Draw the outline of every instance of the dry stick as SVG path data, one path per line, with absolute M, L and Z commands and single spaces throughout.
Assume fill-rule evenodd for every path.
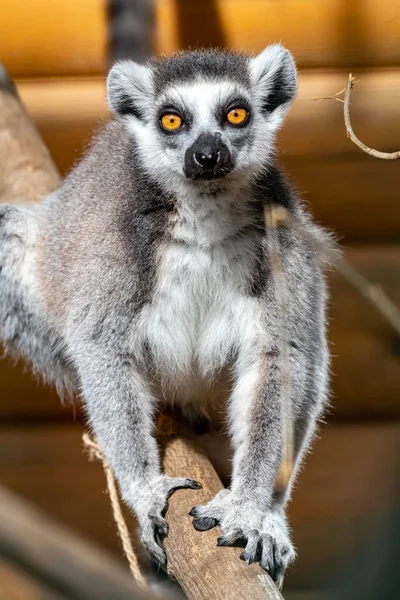
M 344 101 L 344 117 L 347 134 L 351 141 L 365 152 L 377 158 L 389 160 L 393 160 L 400 159 L 400 151 L 396 151 L 391 153 L 382 152 L 367 146 L 355 135 L 351 124 L 349 110 L 351 91 L 355 84 L 358 83 L 350 72 L 345 90 Z
M 19 567 L 38 581 L 45 582 L 53 589 L 61 592 L 63 598 L 72 598 L 76 600 L 128 600 L 132 599 L 141 600 L 155 598 L 153 594 L 138 590 L 130 575 L 115 557 L 99 547 L 85 540 L 79 535 L 51 518 L 25 499 L 0 485 L 0 555 Z M 0 583 L 0 598 L 7 600 L 2 594 L 3 590 Z
M 97 458 L 102 464 L 106 478 L 107 486 L 111 504 L 113 516 L 129 566 L 132 575 L 137 584 L 142 588 L 148 587 L 142 572 L 136 555 L 133 549 L 127 525 L 122 512 L 116 483 L 111 469 L 105 458 L 101 452 L 97 443 L 90 437 L 88 433 L 84 433 L 82 438 L 84 445 L 89 453 L 89 457 L 93 460 Z
M 287 487 L 293 470 L 294 460 L 294 426 L 292 406 L 290 369 L 289 360 L 289 346 L 287 316 L 287 289 L 285 283 L 285 278 L 280 251 L 278 225 L 279 227 L 279 207 L 264 204 L 264 216 L 269 246 L 269 254 L 271 265 L 271 271 L 278 308 L 281 335 L 278 341 L 280 345 L 281 388 L 280 393 L 282 416 L 282 435 L 283 439 L 282 456 L 279 470 L 276 480 L 276 488 L 283 492 Z
M 314 98 L 314 101 L 319 100 L 335 100 L 344 104 L 344 118 L 347 135 L 351 140 L 351 141 L 365 152 L 374 157 L 387 160 L 393 160 L 400 159 L 400 151 L 396 151 L 391 153 L 382 152 L 367 146 L 356 136 L 353 130 L 350 119 L 350 104 L 351 90 L 360 81 L 355 79 L 350 72 L 346 87 L 342 90 L 338 92 L 333 96 Z M 337 97 L 344 93 L 344 99 Z

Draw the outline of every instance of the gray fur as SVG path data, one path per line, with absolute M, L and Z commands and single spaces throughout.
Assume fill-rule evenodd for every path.
M 162 475 L 157 445 L 153 436 L 154 414 L 160 405 L 175 403 L 189 416 L 204 415 L 213 420 L 224 409 L 234 452 L 231 486 L 206 506 L 193 508 L 194 526 L 203 530 L 220 523 L 223 533 L 221 544 L 232 544 L 240 537 L 245 546 L 244 561 L 259 560 L 280 585 L 285 568 L 294 556 L 284 512 L 290 492 L 274 494 L 274 484 L 282 455 L 281 316 L 271 273 L 270 240 L 264 224 L 263 205 L 282 206 L 312 234 L 317 229 L 274 162 L 274 137 L 297 87 L 293 59 L 281 46 L 272 46 L 256 58 L 218 51 L 183 54 L 140 66 L 127 62 L 118 64 L 110 73 L 108 84 L 110 104 L 118 115 L 95 139 L 87 154 L 58 189 L 34 207 L 4 205 L 0 213 L 0 334 L 8 350 L 24 355 L 36 369 L 60 388 L 80 390 L 92 428 L 120 484 L 122 496 L 138 516 L 144 544 L 152 557 L 164 564 L 165 556 L 160 539 L 168 532 L 164 514 L 168 496 L 179 487 L 197 487 L 193 480 L 168 478 Z M 297 233 L 281 226 L 279 230 L 280 252 L 287 290 L 286 320 L 291 370 L 291 399 L 296 431 L 297 471 L 326 399 L 328 356 L 325 334 L 325 284 L 314 249 Z M 234 169 L 212 181 L 194 181 L 184 175 L 185 150 L 208 131 L 222 139 L 232 156 Z M 160 109 L 177 101 L 190 117 L 180 132 L 166 135 L 159 127 Z M 234 129 L 224 121 L 228 99 L 247 103 L 250 116 L 245 127 Z

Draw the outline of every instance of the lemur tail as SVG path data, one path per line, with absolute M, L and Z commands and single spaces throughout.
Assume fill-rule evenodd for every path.
M 30 364 L 35 374 L 40 374 L 46 382 L 55 384 L 59 393 L 63 396 L 71 391 L 71 372 L 65 359 L 61 341 L 46 319 L 35 273 L 35 254 L 37 246 L 37 208 L 33 205 L 24 205 L 0 204 L 0 342 L 4 347 L 5 353 L 24 358 Z
M 108 12 L 109 36 L 109 59 L 111 64 L 117 60 L 126 59 L 130 58 L 138 62 L 143 62 L 152 54 L 151 41 L 153 37 L 152 32 L 154 24 L 154 13 L 153 0 L 110 0 Z

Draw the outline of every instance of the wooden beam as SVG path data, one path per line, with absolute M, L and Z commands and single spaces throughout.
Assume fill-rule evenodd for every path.
M 335 0 L 161 0 L 156 0 L 155 50 L 164 54 L 184 47 L 200 45 L 223 45 L 241 50 L 259 51 L 270 42 L 282 41 L 292 52 L 301 68 L 349 68 L 392 66 L 398 65 L 400 50 L 400 17 L 397 0 L 366 0 L 362 2 Z M 107 64 L 106 53 L 107 43 L 106 0 L 56 0 L 12 0 L 2 12 L 0 24 L 0 52 L 12 76 L 38 76 L 104 73 Z
M 317 97 L 334 95 L 345 84 L 348 74 L 344 72 L 326 73 L 301 73 L 299 95 L 280 134 L 279 144 L 282 149 L 280 160 L 319 222 L 333 229 L 348 241 L 381 241 L 397 239 L 400 235 L 400 214 L 397 208 L 400 183 L 400 171 L 397 164 L 385 164 L 365 155 L 346 138 L 342 105 L 333 101 L 313 101 Z M 101 119 L 107 118 L 104 81 L 95 79 L 83 80 L 76 79 L 67 81 L 55 80 L 35 82 L 20 82 L 19 91 L 61 171 L 68 170 L 81 153 L 84 146 Z M 352 118 L 355 129 L 369 145 L 389 151 L 397 147 L 400 136 L 400 121 L 397 117 L 400 94 L 400 69 L 384 73 L 370 71 L 363 74 L 352 99 Z
M 168 52 L 184 47 L 206 44 L 217 45 L 221 44 L 241 50 L 259 51 L 271 42 L 282 42 L 292 51 L 300 67 L 335 68 L 339 67 L 354 68 L 359 66 L 398 65 L 400 50 L 400 17 L 397 0 L 365 0 L 361 2 L 337 0 L 218 0 L 212 2 L 204 0 L 158 0 L 156 4 L 157 14 L 156 46 L 159 51 Z M 213 24 L 214 37 L 208 31 L 210 15 L 214 15 L 218 20 L 218 27 Z M 184 11 L 185 20 L 179 18 L 179 11 Z
M 51 590 L 48 587 L 38 583 L 36 579 L 30 576 L 10 562 L 0 558 L 0 584 L 1 586 L 0 597 L 6 600 L 68 600 L 65 596 Z
M 106 11 L 106 0 L 66 0 L 12 0 L 2 11 L 0 25 L 0 55 L 11 76 L 39 76 L 102 73 L 106 67 L 106 46 L 107 42 Z
M 276 587 L 259 565 L 247 565 L 239 559 L 240 548 L 217 548 L 217 539 L 220 534 L 219 528 L 204 532 L 197 532 L 192 525 L 192 519 L 187 515 L 194 504 L 205 504 L 224 488 L 221 481 L 195 436 L 169 419 L 163 417 L 164 436 L 159 436 L 163 443 L 163 458 L 164 472 L 173 477 L 191 477 L 201 482 L 203 487 L 194 494 L 187 490 L 183 490 L 173 495 L 169 501 L 168 518 L 170 525 L 169 534 L 165 541 L 171 573 L 177 580 L 189 600 L 229 600 L 233 598 L 250 598 L 254 600 L 278 600 L 282 598 Z
M 371 528 L 380 523 L 377 516 L 389 513 L 398 497 L 395 487 L 399 453 L 400 419 L 393 419 L 365 422 L 331 423 L 320 431 L 295 486 L 293 501 L 289 506 L 289 519 L 298 556 L 293 567 L 289 569 L 285 582 L 285 597 L 291 598 L 292 589 L 314 589 L 325 584 L 329 575 L 337 574 L 352 564 L 355 552 L 367 545 Z M 82 424 L 37 423 L 29 426 L 22 424 L 11 426 L 2 425 L 0 432 L 0 480 L 12 490 L 25 497 L 68 527 L 80 532 L 87 539 L 106 548 L 125 565 L 115 533 L 102 469 L 99 463 L 90 463 L 81 451 Z M 191 528 L 187 513 L 202 492 L 179 491 L 175 497 L 171 497 L 170 511 L 167 516 L 171 524 L 171 536 L 175 535 L 175 527 Z M 221 451 L 221 440 L 207 433 L 200 437 L 201 445 L 205 447 L 220 477 L 226 479 L 230 472 L 230 453 Z M 216 548 L 212 539 L 206 551 L 211 553 L 210 560 L 224 560 L 225 552 L 235 554 L 238 549 Z M 172 516 L 179 493 L 186 507 L 177 520 Z M 134 519 L 128 518 L 129 529 L 135 537 Z M 208 533 L 193 532 L 200 543 Z M 206 577 L 209 563 L 203 563 Z M 194 543 L 189 538 L 189 548 Z
M 2 77 L 3 84 L 0 88 L 0 113 L 3 119 L 0 124 L 0 143 L 5 154 L 3 170 L 6 181 L 11 181 L 10 196 L 15 200 L 15 192 L 12 184 L 16 178 L 9 171 L 18 168 L 19 192 L 33 199 L 37 197 L 35 182 L 28 167 L 34 164 L 39 188 L 43 195 L 47 183 L 49 192 L 58 181 L 57 173 L 40 138 L 32 126 L 29 126 L 29 118 L 21 106 L 9 79 L 3 70 Z M 198 558 L 209 551 L 207 536 L 196 535 L 196 542 L 198 550 L 197 556 L 186 553 L 186 538 L 182 529 L 178 525 L 184 516 L 181 510 L 186 510 L 185 504 L 179 504 L 181 495 L 177 492 L 174 504 L 182 509 L 172 513 L 171 527 L 174 523 L 174 517 L 178 520 L 175 529 L 175 544 L 168 555 L 169 560 L 174 561 L 174 570 L 176 577 L 184 586 L 189 600 L 209 599 L 210 588 L 220 590 L 219 600 L 231 597 L 225 582 L 221 578 L 208 581 L 197 564 Z M 221 554 L 220 561 L 225 557 L 223 569 L 231 573 L 230 588 L 244 591 L 241 580 L 248 581 L 250 589 L 255 600 L 279 599 L 281 596 L 267 574 L 258 566 L 252 566 L 246 579 L 242 574 L 243 567 L 235 554 Z M 175 442 L 167 445 L 165 453 L 167 473 L 173 474 L 175 467 L 173 449 L 178 442 L 191 470 L 200 470 L 205 481 L 214 481 L 214 486 L 222 485 L 205 455 L 201 456 L 183 436 L 179 436 Z M 3 199 L 10 197 L 7 183 L 3 191 Z M 31 545 L 35 545 L 36 535 L 31 535 L 28 540 Z M 27 129 L 27 138 L 23 137 L 25 125 Z M 237 561 L 238 565 L 229 566 L 232 561 Z M 7 136 L 1 135 L 7 129 Z M 94 592 L 92 597 L 99 598 Z M 190 566 L 188 579 L 188 562 Z M 10 544 L 13 539 L 10 533 Z M 108 597 L 116 597 L 110 593 Z M 211 486 L 209 492 L 214 491 Z
M 131 600 L 135 597 L 139 600 L 155 599 L 154 594 L 142 592 L 133 582 L 132 578 L 112 556 L 86 542 L 51 520 L 12 492 L 0 486 L 0 554 L 10 561 L 15 563 L 40 581 L 47 582 L 49 586 L 59 591 L 67 597 L 77 600 Z
M 39 134 L 19 100 L 12 82 L 0 63 L 0 97 L 1 101 L 0 120 L 0 183 L 0 202 L 36 200 L 56 187 L 59 181 L 59 177 L 55 166 L 46 147 L 42 144 Z

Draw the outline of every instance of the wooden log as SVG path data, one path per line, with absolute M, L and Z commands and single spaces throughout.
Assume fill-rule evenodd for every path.
M 331 414 L 342 418 L 373 417 L 389 418 L 395 415 L 400 415 L 399 396 L 400 366 L 400 339 L 387 321 L 348 283 L 338 273 L 332 273 L 329 321 L 331 348 L 333 356 L 332 373 L 332 383 L 333 389 Z M 382 287 L 396 305 L 400 308 L 400 246 L 394 244 L 382 246 L 366 246 L 349 248 L 346 254 L 350 262 L 354 265 L 372 282 Z
M 156 47 L 163 52 L 169 52 L 178 48 L 205 44 L 212 45 L 223 45 L 242 50 L 259 51 L 270 42 L 281 41 L 292 51 L 300 67 L 342 67 L 351 68 L 375 65 L 398 65 L 400 53 L 400 17 L 397 0 L 364 0 L 360 2 L 344 2 L 340 0 L 219 0 L 212 1 L 200 0 L 159 0 L 156 4 L 157 16 Z M 210 15 L 214 15 L 218 20 L 218 27 L 212 24 L 213 36 L 208 32 Z
M 49 140 L 49 150 L 60 168 L 59 156 L 62 160 L 61 171 L 70 167 L 93 129 L 108 116 L 104 78 L 82 77 L 78 78 L 56 78 L 25 80 L 16 80 L 18 91 L 31 116 L 42 136 Z M 340 70 L 321 72 L 299 70 L 299 92 L 279 135 L 279 144 L 284 154 L 297 157 L 338 156 L 354 157 L 360 155 L 359 151 L 347 138 L 345 134 L 342 105 L 332 100 L 314 100 L 318 98 L 332 96 L 342 89 L 348 79 L 348 72 Z M 354 127 L 368 144 L 385 149 L 395 148 L 400 139 L 400 121 L 397 117 L 400 97 L 400 68 L 381 71 L 369 69 L 358 73 L 360 81 L 353 93 L 351 109 Z M 72 136 L 73 142 L 68 141 Z
M 33 127 L 28 128 L 28 137 L 25 141 L 23 125 L 29 119 L 20 106 L 19 119 L 14 116 L 18 114 L 18 98 L 15 94 L 10 81 L 3 70 L 3 85 L 4 91 L 0 91 L 0 112 L 2 116 L 3 130 L 8 126 L 8 136 L 3 138 L 3 148 L 7 156 L 4 165 L 4 175 L 7 176 L 9 169 L 13 169 L 15 164 L 15 156 L 23 156 L 28 165 L 34 163 L 36 154 L 41 159 L 35 163 L 39 176 L 38 184 L 42 195 L 47 190 L 43 189 L 47 182 L 50 190 L 57 181 L 57 174 L 45 150 L 42 142 Z M 198 555 L 190 555 L 185 551 L 187 534 L 183 535 L 183 529 L 177 526 L 175 530 L 175 544 L 168 555 L 169 559 L 174 561 L 174 570 L 176 577 L 184 586 L 189 600 L 209 599 L 209 589 L 219 590 L 220 579 L 204 580 L 204 574 L 197 566 L 198 557 L 209 552 L 207 536 L 197 536 Z M 249 572 L 254 576 L 248 579 L 249 589 L 255 600 L 272 598 L 277 599 L 281 597 L 273 583 L 260 567 L 252 567 Z M 180 443 L 182 451 L 191 470 L 202 470 L 202 476 L 206 481 L 214 479 L 214 486 L 218 484 L 218 479 L 211 464 L 205 456 L 201 457 L 183 437 L 179 437 L 175 443 Z M 242 574 L 243 566 L 233 554 L 226 554 L 223 569 L 230 573 L 232 590 L 237 588 L 245 593 L 241 581 L 246 582 L 246 578 Z M 29 197 L 36 198 L 34 184 L 28 174 L 26 186 L 21 180 L 19 189 Z M 180 522 L 184 516 L 181 510 L 186 510 L 185 504 L 178 504 L 180 497 L 178 493 L 174 505 L 181 508 L 172 513 L 170 522 L 173 527 L 174 517 Z M 165 455 L 167 459 L 166 465 L 168 472 L 172 473 L 174 468 L 173 461 L 175 452 L 167 449 L 175 447 L 167 445 Z M 220 591 L 219 600 L 230 597 L 226 587 Z M 18 162 L 19 178 L 23 181 L 25 174 Z M 5 184 L 4 196 L 8 198 L 8 188 Z M 31 543 L 35 544 L 35 536 L 31 537 Z M 239 564 L 230 566 L 232 560 Z M 7 121 L 10 112 L 11 122 Z M 179 559 L 174 558 L 175 551 Z M 49 176 L 46 180 L 47 168 Z M 201 466 L 197 463 L 201 458 Z M 188 563 L 190 576 L 188 579 Z M 185 555 L 185 562 L 181 559 Z M 100 597 L 93 593 L 93 597 Z M 11 175 L 10 182 L 14 181 Z
M 39 135 L 18 98 L 16 91 L 4 68 L 0 65 L 0 100 L 1 104 L 0 117 L 0 202 L 4 201 L 35 200 L 54 189 L 60 180 L 55 166 L 46 147 L 41 142 Z
M 346 2 L 340 0 L 172 0 L 156 0 L 155 50 L 164 54 L 184 47 L 200 45 L 224 45 L 242 50 L 258 51 L 271 41 L 282 41 L 293 52 L 300 67 L 338 68 L 343 67 L 351 69 L 368 66 L 394 66 L 399 64 L 400 48 L 400 19 L 397 0 L 365 0 L 361 2 Z M 0 52 L 12 76 L 68 75 L 102 73 L 106 67 L 106 51 L 108 40 L 106 16 L 106 0 L 56 0 L 12 0 L 2 12 L 0 24 Z
M 106 46 L 107 42 L 106 5 L 105 0 L 71 0 L 67 1 L 63 0 L 11 0 L 2 11 L 0 25 L 0 55 L 11 76 L 38 76 L 102 73 L 106 66 Z
M 333 101 L 314 101 L 315 97 L 330 96 L 340 90 L 347 78 L 347 73 L 301 73 L 299 95 L 279 138 L 281 149 L 280 160 L 311 208 L 319 222 L 335 230 L 348 241 L 383 241 L 398 238 L 400 234 L 400 214 L 397 209 L 400 172 L 397 164 L 385 164 L 361 153 L 345 136 L 342 105 Z M 103 80 L 78 80 L 69 81 L 23 82 L 19 87 L 20 93 L 61 170 L 66 171 L 79 156 L 83 147 L 100 120 L 107 117 Z M 352 98 L 352 118 L 355 129 L 368 144 L 388 151 L 395 148 L 400 138 L 400 121 L 397 117 L 400 94 L 400 70 L 394 70 L 386 73 L 368 72 L 361 74 L 361 81 Z M 382 189 L 382 180 L 387 184 Z
M 398 396 L 400 376 L 400 342 L 390 326 L 353 287 L 343 280 L 339 274 L 332 273 L 330 279 L 330 303 L 328 315 L 328 332 L 333 356 L 332 373 L 332 409 L 329 414 L 342 418 L 369 417 L 389 418 L 400 415 Z M 62 407 L 51 390 L 38 387 L 26 374 L 23 378 L 21 370 L 13 371 L 10 365 L 0 361 L 0 415 L 2 419 L 15 419 L 19 415 L 27 420 L 46 419 L 69 420 L 73 414 L 72 406 Z M 349 261 L 373 282 L 381 285 L 396 304 L 400 307 L 400 245 L 371 245 L 352 246 L 346 252 Z
M 50 589 L 46 586 L 40 584 L 32 577 L 28 575 L 23 571 L 7 561 L 0 559 L 0 573 L 1 597 L 7 600 L 68 600 L 65 596 Z
M 13 493 L 0 486 L 0 554 L 19 565 L 29 573 L 53 587 L 64 592 L 67 598 L 78 600 L 111 600 L 131 600 L 135 598 L 142 600 L 155 598 L 153 594 L 141 591 L 133 582 L 131 577 L 112 556 L 86 542 L 51 520 Z
M 369 544 L 368 536 L 377 516 L 387 514 L 399 497 L 394 488 L 398 466 L 400 418 L 373 422 L 331 423 L 320 431 L 299 477 L 289 509 L 293 540 L 299 554 L 293 567 L 289 569 L 285 582 L 285 597 L 291 598 L 293 589 L 314 589 L 327 583 L 327 578 L 352 564 L 355 552 Z M 77 531 L 87 539 L 106 548 L 125 566 L 113 525 L 102 469 L 99 463 L 90 463 L 81 451 L 82 424 L 37 423 L 29 426 L 22 423 L 12 427 L 2 425 L 0 440 L 0 480 L 11 489 L 27 498 L 64 525 Z M 221 477 L 230 472 L 230 462 L 223 459 L 219 440 L 210 455 Z M 178 491 L 179 495 L 186 495 L 188 511 L 202 492 Z M 184 512 L 176 523 L 171 513 L 166 514 L 173 528 L 181 522 L 185 529 L 189 518 Z M 217 561 L 226 552 L 238 552 L 234 549 L 215 548 L 213 538 L 209 550 L 218 552 Z M 174 511 L 174 496 L 171 496 L 170 510 Z M 208 533 L 195 532 L 199 540 Z M 128 520 L 130 531 L 134 532 L 131 520 Z M 212 443 L 204 443 L 208 452 Z M 202 445 L 205 439 L 208 435 L 200 437 Z
M 160 438 L 163 442 L 163 458 L 164 472 L 173 477 L 183 477 L 188 476 L 202 483 L 203 488 L 194 494 L 187 490 L 180 491 L 172 496 L 169 501 L 168 518 L 170 525 L 169 534 L 165 541 L 171 574 L 175 577 L 189 600 L 229 600 L 233 598 L 249 598 L 253 600 L 270 599 L 278 600 L 281 596 L 273 583 L 259 565 L 247 565 L 239 559 L 240 548 L 220 548 L 216 546 L 217 537 L 221 534 L 219 528 L 204 532 L 197 532 L 192 525 L 192 520 L 188 514 L 194 504 L 207 504 L 223 487 L 221 481 L 195 436 L 180 427 L 172 420 L 163 418 L 164 435 Z

